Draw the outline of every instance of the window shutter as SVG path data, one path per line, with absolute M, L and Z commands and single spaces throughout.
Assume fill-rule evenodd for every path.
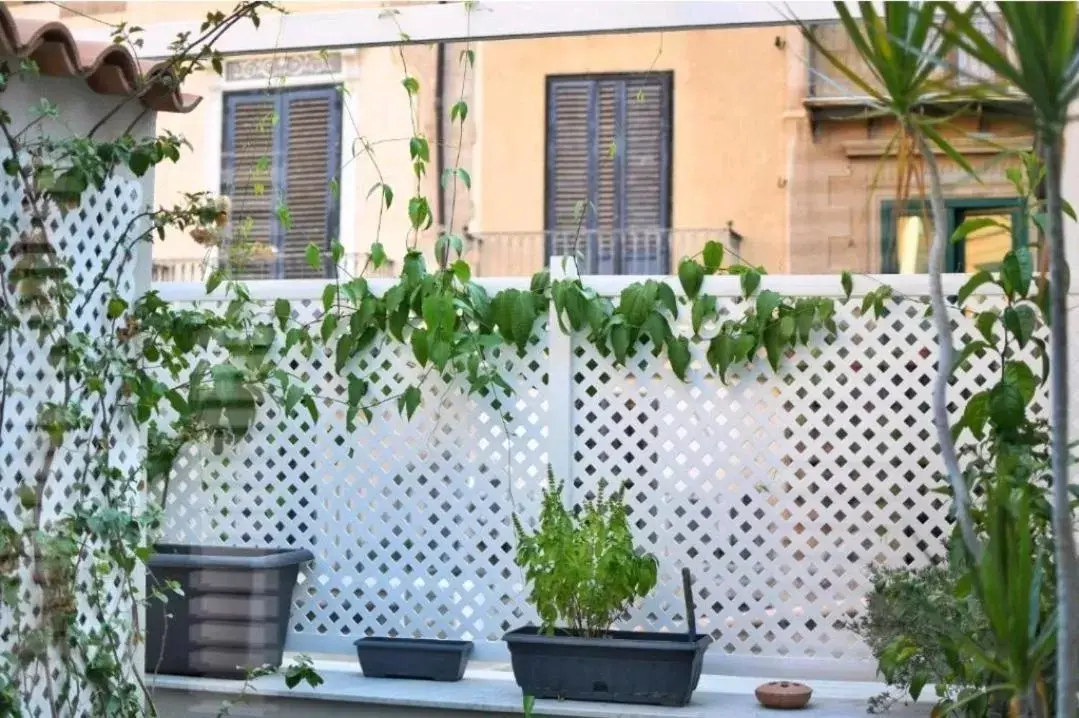
M 327 276 L 333 265 L 327 258 L 323 268 L 312 269 L 305 259 L 306 247 L 312 243 L 320 247 L 326 257 L 332 238 L 337 236 L 338 177 L 340 162 L 339 138 L 340 134 L 340 94 L 333 88 L 321 88 L 316 90 L 296 90 L 285 95 L 286 105 L 283 114 L 284 161 L 282 170 L 284 189 L 280 196 L 287 207 L 291 225 L 280 227 L 282 239 L 279 250 L 286 278 L 314 278 Z
M 228 96 L 226 102 L 224 149 L 222 156 L 222 193 L 230 197 L 232 205 L 232 230 L 235 242 L 243 243 L 257 241 L 275 244 L 273 233 L 274 183 L 273 173 L 276 125 L 275 100 L 271 97 L 241 96 Z M 274 274 L 274 262 L 247 263 L 233 259 L 232 269 L 239 276 L 247 278 L 272 278 Z
M 637 76 L 613 76 L 590 79 L 556 79 L 549 82 L 547 228 L 551 235 L 550 252 L 564 255 L 571 250 L 580 217 L 574 211 L 581 202 L 585 209 L 577 255 L 584 257 L 587 271 L 605 273 L 667 273 L 668 175 L 670 146 L 669 111 L 670 75 L 661 73 Z
M 622 190 L 624 213 L 622 257 L 624 274 L 668 273 L 669 264 L 667 257 L 668 201 L 668 176 L 670 132 L 668 126 L 669 102 L 668 82 L 666 76 L 646 77 L 629 79 L 626 88 L 625 121 L 624 183 Z
M 547 228 L 552 234 L 550 250 L 552 254 L 565 255 L 572 251 L 577 227 L 580 222 L 582 233 L 577 249 L 582 258 L 586 249 L 587 233 L 591 211 L 587 204 L 590 199 L 590 170 L 592 139 L 592 107 L 594 83 L 587 81 L 563 81 L 551 85 L 548 137 L 548 199 Z M 583 221 L 577 211 L 585 212 Z

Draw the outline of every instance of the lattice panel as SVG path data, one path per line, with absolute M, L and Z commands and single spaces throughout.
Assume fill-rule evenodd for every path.
M 451 386 L 437 405 L 431 397 L 411 423 L 399 418 L 392 400 L 378 409 L 374 423 L 349 436 L 341 410 L 327 403 L 319 422 L 285 419 L 269 409 L 250 439 L 221 458 L 193 452 L 181 460 L 168 519 L 169 540 L 211 544 L 308 547 L 317 557 L 296 595 L 290 647 L 299 650 L 348 652 L 357 635 L 384 633 L 497 641 L 505 629 L 532 619 L 513 560 L 509 491 L 531 516 L 549 457 L 571 453 L 578 501 L 602 478 L 632 482 L 627 495 L 643 547 L 661 557 L 660 589 L 625 622 L 629 627 L 679 631 L 686 629 L 679 570 L 689 565 L 695 577 L 698 628 L 714 635 L 717 650 L 736 656 L 821 658 L 865 662 L 869 653 L 841 623 L 861 607 L 869 564 L 919 564 L 939 554 L 948 529 L 948 505 L 934 489 L 937 458 L 928 408 L 937 342 L 922 303 L 895 303 L 880 321 L 858 315 L 856 299 L 839 308 L 840 335 L 790 353 L 776 376 L 762 360 L 734 372 L 726 386 L 710 375 L 699 354 L 685 385 L 644 348 L 627 368 L 617 368 L 577 337 L 568 355 L 545 334 L 524 360 L 507 359 L 515 387 L 511 445 L 492 405 Z M 354 368 L 372 379 L 371 397 L 390 399 L 420 375 L 408 351 L 391 342 L 368 351 Z M 284 363 L 330 396 L 346 394 L 328 355 L 305 361 L 297 352 Z M 988 355 L 954 380 L 951 397 L 968 397 L 1000 372 Z M 555 394 L 571 395 L 572 428 L 546 414 Z M 292 303 L 303 322 L 318 317 L 318 299 Z M 720 298 L 721 312 L 735 316 L 744 309 L 740 298 Z M 955 337 L 961 346 L 973 333 L 963 318 Z
M 654 630 L 685 631 L 679 571 L 687 565 L 694 575 L 699 630 L 712 633 L 718 650 L 737 655 L 869 660 L 868 648 L 841 624 L 862 607 L 870 564 L 917 565 L 939 555 L 950 530 L 946 498 L 932 491 L 939 462 L 930 415 L 931 385 L 935 373 L 936 335 L 920 303 L 895 304 L 881 320 L 860 316 L 854 299 L 838 310 L 839 337 L 816 341 L 813 347 L 788 353 L 777 377 L 763 359 L 732 374 L 726 386 L 708 372 L 701 345 L 694 358 L 691 383 L 678 384 L 665 362 L 642 350 L 625 371 L 584 345 L 574 349 L 575 463 L 579 496 L 592 492 L 598 479 L 629 482 L 628 498 L 645 548 L 661 558 L 660 590 L 632 615 L 631 625 Z M 988 356 L 974 359 L 971 369 L 954 380 L 950 397 L 970 396 L 1001 371 Z M 721 313 L 738 316 L 745 307 L 739 299 L 720 299 Z M 960 346 L 975 332 L 965 319 L 955 335 Z
M 61 264 L 65 265 L 79 292 L 72 306 L 76 330 L 87 331 L 93 338 L 110 329 L 105 316 L 106 288 L 113 287 L 129 301 L 135 300 L 135 260 L 124 258 L 118 249 L 139 230 L 138 217 L 143 210 L 141 183 L 119 176 L 109 179 L 101 192 L 85 194 L 81 206 L 66 213 L 55 212 L 46 219 L 47 237 Z M 0 515 L 19 527 L 19 485 L 34 486 L 46 454 L 46 438 L 35 426 L 42 404 L 63 400 L 62 381 L 57 377 L 35 333 L 23 327 L 0 338 L 0 357 L 13 352 L 0 444 Z M 44 490 L 42 512 L 46 533 L 50 522 L 72 514 L 81 495 L 84 506 L 101 505 L 101 487 L 92 481 L 79 487 L 77 473 L 83 469 L 83 454 L 77 447 L 86 445 L 86 435 L 69 434 Z M 13 230 L 12 242 L 31 233 L 31 210 L 23 204 L 23 192 L 19 180 L 4 174 L 0 182 L 0 220 Z M 130 423 L 122 419 L 115 424 L 114 466 L 122 470 L 135 469 L 141 464 L 140 436 Z M 45 676 L 42 670 L 29 678 L 25 710 L 33 716 L 50 714 L 42 694 Z M 24 562 L 21 568 L 21 602 L 33 616 L 41 615 L 41 594 Z M 18 633 L 10 610 L 0 610 L 0 652 L 9 655 Z M 81 624 L 89 630 L 95 624 L 86 604 L 86 575 L 80 575 L 78 595 Z M 12 259 L 10 253 L 0 253 L 0 270 L 6 278 Z M 64 679 L 53 659 L 52 680 L 59 686 Z M 91 300 L 84 301 L 95 282 L 102 288 Z M 119 399 L 119 386 L 114 383 L 112 395 Z M 118 605 L 122 616 L 130 613 Z M 109 599 L 116 604 L 117 593 Z
M 511 421 L 505 426 L 490 400 L 428 378 L 424 403 L 410 423 L 398 416 L 394 398 L 422 375 L 410 352 L 395 342 L 377 346 L 346 368 L 369 378 L 369 400 L 382 401 L 371 424 L 348 434 L 342 406 L 325 400 L 319 420 L 313 424 L 305 412 L 291 420 L 266 406 L 250 438 L 220 459 L 197 449 L 182 459 L 172 485 L 166 535 L 172 541 L 239 546 L 303 546 L 317 556 L 313 568 L 303 575 L 292 614 L 292 648 L 350 651 L 352 639 L 373 633 L 497 640 L 506 630 L 532 617 L 520 600 L 520 572 L 513 563 L 512 499 L 531 513 L 547 463 L 546 346 L 536 342 L 525 358 L 503 358 L 516 393 L 510 400 Z M 327 397 L 345 397 L 348 385 L 334 372 L 332 356 L 321 353 L 308 362 L 296 351 L 284 363 Z M 292 302 L 301 322 L 317 317 L 318 301 Z

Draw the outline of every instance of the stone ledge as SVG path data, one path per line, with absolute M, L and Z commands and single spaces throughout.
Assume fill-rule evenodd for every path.
M 229 716 L 303 715 L 307 718 L 347 716 L 397 717 L 432 716 L 437 710 L 455 718 L 521 716 L 523 699 L 507 665 L 471 664 L 464 680 L 454 683 L 364 678 L 357 665 L 342 661 L 315 661 L 326 683 L 314 690 L 303 685 L 290 692 L 279 675 L 254 680 L 244 701 L 230 709 Z M 759 707 L 751 691 L 765 679 L 704 675 L 689 707 L 681 708 L 559 701 L 536 701 L 536 716 L 578 716 L 584 718 L 757 718 L 774 717 L 777 712 Z M 193 718 L 216 715 L 224 699 L 236 702 L 244 683 L 240 681 L 161 676 L 151 680 L 160 713 L 164 718 Z M 814 697 L 810 707 L 797 713 L 804 718 L 853 718 L 866 715 L 866 699 L 884 689 L 880 684 L 833 681 L 811 681 Z M 898 706 L 889 714 L 895 718 L 923 717 L 929 715 L 929 702 L 907 707 Z M 930 687 L 924 693 L 933 696 Z

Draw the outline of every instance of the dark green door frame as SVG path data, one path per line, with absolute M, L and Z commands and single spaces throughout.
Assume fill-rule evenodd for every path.
M 995 197 L 991 198 L 973 197 L 965 198 L 948 198 L 946 202 L 948 222 L 947 233 L 949 237 L 961 223 L 965 214 L 972 211 L 1000 209 L 1010 211 L 1013 231 L 1013 247 L 1027 246 L 1029 229 L 1023 199 L 1014 197 Z M 917 199 L 899 203 L 894 200 L 884 200 L 881 204 L 881 223 L 882 273 L 898 273 L 897 240 L 897 207 L 901 207 L 902 216 L 932 216 L 927 202 Z M 948 245 L 945 272 L 965 272 L 965 260 L 962 242 Z

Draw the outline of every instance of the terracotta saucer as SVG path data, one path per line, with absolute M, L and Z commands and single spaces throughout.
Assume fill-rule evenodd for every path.
M 755 691 L 756 698 L 764 707 L 780 709 L 801 709 L 807 705 L 812 695 L 812 689 L 803 684 L 790 681 L 773 681 L 758 686 Z

